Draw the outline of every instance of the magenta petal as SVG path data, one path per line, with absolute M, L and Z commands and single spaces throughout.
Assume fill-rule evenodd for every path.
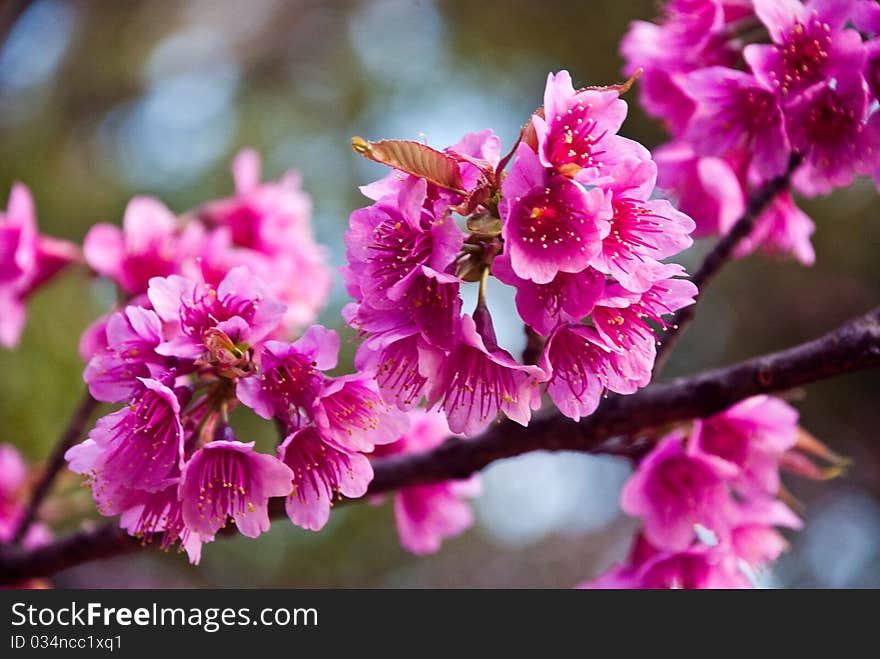
M 517 277 L 510 265 L 510 259 L 506 254 L 502 254 L 493 261 L 492 272 L 501 282 L 517 287 L 516 305 L 521 318 L 530 326 L 542 335 L 549 335 L 559 322 L 584 319 L 591 312 L 604 290 L 605 277 L 595 269 L 589 268 L 577 274 L 559 273 L 550 284 L 539 284 Z
M 712 531 L 720 538 L 729 537 L 729 512 L 733 503 L 722 476 L 711 463 L 694 456 L 687 455 L 683 450 L 681 437 L 673 434 L 666 437 L 641 463 L 621 494 L 621 505 L 625 513 L 643 518 L 646 536 L 655 547 L 671 551 L 682 551 L 689 547 L 695 536 L 694 525 L 699 524 Z
M 521 278 L 544 284 L 551 282 L 558 272 L 576 273 L 585 269 L 601 248 L 601 237 L 607 229 L 607 222 L 611 217 L 610 195 L 597 188 L 587 191 L 564 177 L 554 176 L 543 186 L 534 188 L 521 196 L 517 196 L 503 216 L 502 233 L 514 272 Z
M 275 457 L 253 452 L 253 444 L 234 441 L 214 441 L 197 451 L 184 466 L 180 488 L 183 519 L 188 529 L 197 533 L 205 539 L 212 537 L 232 518 L 241 533 L 249 537 L 256 537 L 270 526 L 267 504 L 270 497 L 288 495 L 291 489 L 293 474 L 287 466 Z
M 244 149 L 235 156 L 232 166 L 233 177 L 235 182 L 236 193 L 241 195 L 251 192 L 257 188 L 260 182 L 261 172 L 261 162 L 259 153 L 253 149 Z
M 5 295 L 1 290 L 0 293 L 0 345 L 11 349 L 17 345 L 24 327 L 26 319 L 26 308 L 24 303 L 18 298 Z
M 163 321 L 170 322 L 179 322 L 179 312 L 182 298 L 188 299 L 192 297 L 195 286 L 194 282 L 184 277 L 177 275 L 173 275 L 165 278 L 156 277 L 150 280 L 147 294 L 152 307 Z
M 373 477 L 372 465 L 363 454 L 342 451 L 325 442 L 314 428 L 305 428 L 289 436 L 279 448 L 279 458 L 293 471 L 293 489 L 286 499 L 286 511 L 292 522 L 298 526 L 316 531 L 321 529 L 327 523 L 334 496 L 338 494 L 353 498 L 363 496 Z
M 460 327 L 461 336 L 459 345 L 448 356 L 428 346 L 419 346 L 422 375 L 430 378 L 427 398 L 429 408 L 436 405 L 445 412 L 451 431 L 468 436 L 474 435 L 489 425 L 500 411 L 521 425 L 527 425 L 532 411 L 540 406 L 540 395 L 537 383 L 547 378 L 545 372 L 538 367 L 519 364 L 507 353 L 501 349 L 489 350 L 478 333 L 474 321 L 468 316 L 462 316 Z
M 292 345 L 297 351 L 306 354 L 311 355 L 317 369 L 324 371 L 336 368 L 338 362 L 339 336 L 335 330 L 328 329 L 320 325 L 315 325 L 308 328 L 304 334 Z
M 108 277 L 115 278 L 119 275 L 125 250 L 123 234 L 118 227 L 108 224 L 96 224 L 89 230 L 84 239 L 83 247 L 85 260 L 92 268 L 100 274 Z
M 438 551 L 444 539 L 457 536 L 472 526 L 474 517 L 469 504 L 461 500 L 452 490 L 450 484 L 438 484 L 405 488 L 395 496 L 394 505 L 396 523 L 402 547 L 415 554 L 426 554 Z
M 373 379 L 358 374 L 339 377 L 326 381 L 314 405 L 313 412 L 316 426 L 327 442 L 343 451 L 354 451 L 371 452 L 376 444 L 390 443 L 398 439 L 408 426 L 407 416 L 384 402 Z
M 593 413 L 598 406 L 602 394 L 609 384 L 609 372 L 612 368 L 609 355 L 612 351 L 607 347 L 593 328 L 577 324 L 565 324 L 559 326 L 550 337 L 543 352 L 540 365 L 550 376 L 547 385 L 547 392 L 561 413 L 576 421 Z

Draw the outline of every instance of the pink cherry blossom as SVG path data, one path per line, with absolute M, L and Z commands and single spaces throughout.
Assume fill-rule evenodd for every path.
M 165 488 L 179 470 L 183 457 L 183 430 L 180 416 L 181 406 L 176 393 L 157 380 L 142 378 L 143 391 L 130 405 L 100 419 L 89 436 L 105 454 L 102 463 L 102 478 L 110 482 L 123 483 L 129 488 L 154 492 Z
M 363 496 L 373 477 L 372 467 L 368 459 L 361 453 L 342 450 L 330 443 L 326 442 L 315 428 L 306 427 L 289 435 L 278 449 L 279 459 L 291 469 L 293 476 L 293 487 L 286 499 L 286 513 L 293 523 L 304 528 L 317 531 L 324 527 L 328 520 L 334 496 L 338 495 L 354 498 Z
M 620 99 L 616 91 L 587 90 L 575 92 L 570 75 L 566 70 L 549 74 L 545 90 L 543 113 L 534 115 L 532 120 L 538 143 L 538 154 L 542 165 L 586 184 L 596 185 L 608 182 L 610 173 L 621 159 L 631 157 L 649 159 L 648 151 L 640 144 L 616 135 L 627 113 L 626 103 Z
M 735 468 L 736 472 L 734 483 L 746 492 L 761 492 L 775 496 L 779 489 L 779 456 L 796 445 L 798 412 L 779 399 L 767 396 L 757 396 L 743 401 L 719 414 L 697 422 L 695 426 L 692 444 L 695 454 L 711 456 L 725 461 Z
M 638 469 L 626 485 L 621 496 L 621 506 L 627 514 L 642 517 L 646 536 L 655 547 L 671 551 L 682 551 L 688 548 L 696 536 L 694 525 L 699 524 L 722 538 L 729 536 L 730 526 L 728 513 L 733 503 L 724 480 L 737 473 L 728 463 L 711 456 L 691 455 L 684 451 L 682 436 L 673 434 L 664 438 L 652 452 L 640 463 Z
M 743 257 L 758 249 L 765 253 L 772 255 L 792 256 L 803 265 L 813 265 L 815 261 L 815 252 L 809 237 L 816 231 L 814 223 L 795 203 L 790 193 L 782 192 L 775 197 L 766 211 L 759 217 L 753 230 L 739 245 L 735 253 L 737 257 Z
M 577 421 L 582 417 L 591 415 L 598 406 L 602 395 L 608 389 L 621 393 L 630 393 L 636 389 L 619 370 L 621 360 L 619 353 L 604 340 L 594 328 L 577 323 L 565 323 L 557 326 L 546 343 L 539 365 L 549 376 L 546 386 L 546 391 L 562 414 Z
M 564 176 L 549 174 L 535 153 L 524 143 L 517 150 L 513 168 L 505 180 L 503 187 L 504 199 L 501 206 L 502 234 L 513 271 L 520 277 L 541 284 L 550 283 L 559 272 L 576 273 L 583 271 L 601 249 L 601 240 L 609 231 L 609 221 L 613 214 L 610 202 L 610 194 L 599 188 L 587 190 Z
M 802 529 L 803 523 L 790 508 L 779 500 L 767 498 L 758 498 L 749 500 L 737 507 L 733 519 L 733 529 L 731 533 L 731 546 L 736 556 L 755 570 L 777 559 L 787 548 L 788 544 L 782 534 L 774 527 L 783 527 L 795 530 Z
M 221 333 L 237 344 L 253 347 L 279 326 L 285 308 L 283 304 L 269 296 L 266 285 L 244 266 L 232 269 L 216 288 L 176 275 L 165 278 L 153 278 L 150 282 L 148 297 L 156 313 L 171 328 L 166 339 L 157 349 L 158 354 L 194 359 L 210 351 L 211 336 Z
M 739 148 L 750 149 L 752 166 L 759 179 L 769 179 L 784 172 L 788 164 L 791 149 L 785 129 L 783 112 L 774 93 L 760 85 L 753 75 L 725 67 L 708 67 L 691 73 L 685 78 L 684 89 L 697 102 L 697 110 L 687 126 L 686 138 L 700 155 L 722 157 Z
M 292 409 L 310 411 L 313 402 L 320 392 L 323 380 L 322 372 L 336 367 L 339 344 L 338 334 L 321 326 L 312 326 L 300 339 L 293 343 L 267 341 L 261 349 L 259 371 L 238 381 L 236 390 L 237 398 L 267 420 L 276 417 L 284 420 Z
M 200 216 L 209 225 L 229 226 L 233 241 L 238 246 L 269 254 L 285 251 L 290 241 L 308 241 L 312 239 L 310 222 L 311 202 L 308 196 L 302 189 L 299 175 L 294 171 L 287 172 L 279 182 L 260 183 L 261 163 L 259 154 L 251 149 L 244 149 L 235 156 L 232 166 L 236 195 L 231 198 L 213 202 L 200 209 Z
M 749 10 L 742 11 L 733 7 L 733 3 L 724 3 L 717 0 L 675 0 L 665 3 L 660 25 L 644 21 L 633 21 L 621 42 L 621 53 L 626 61 L 624 71 L 627 76 L 633 75 L 639 68 L 643 70 L 640 89 L 640 102 L 649 114 L 662 119 L 672 134 L 677 137 L 683 134 L 691 117 L 696 109 L 696 104 L 684 91 L 685 75 L 698 68 L 715 65 L 732 65 L 736 60 L 736 52 L 724 36 L 729 24 L 748 16 Z
M 371 452 L 375 445 L 393 442 L 406 430 L 409 421 L 405 415 L 385 402 L 379 393 L 376 382 L 372 377 L 362 374 L 353 374 L 326 380 L 313 404 L 313 419 L 318 430 L 325 441 L 343 451 Z
M 634 292 L 643 292 L 651 287 L 661 260 L 678 253 L 689 247 L 693 243 L 689 234 L 695 230 L 695 222 L 682 212 L 678 211 L 666 200 L 648 200 L 655 178 L 656 166 L 650 161 L 627 161 L 616 171 L 617 177 L 611 188 L 613 192 L 612 203 L 613 214 L 610 220 L 610 231 L 603 240 L 601 252 L 592 260 L 592 266 L 601 272 L 612 276 L 625 288 Z
M 160 492 L 142 492 L 132 498 L 133 504 L 120 515 L 120 526 L 133 536 L 144 538 L 161 534 L 160 548 L 167 550 L 178 542 L 186 552 L 191 564 L 197 565 L 200 561 L 203 540 L 198 533 L 191 531 L 184 525 L 182 504 L 178 497 L 178 480 L 174 481 Z
M 744 48 L 743 54 L 755 75 L 767 89 L 776 91 L 786 100 L 828 77 L 832 77 L 852 66 L 860 68 L 860 59 L 863 55 L 860 35 L 854 30 L 842 28 L 852 4 L 852 0 L 813 0 L 803 3 L 798 0 L 755 0 L 755 12 L 770 34 L 773 45 L 751 44 Z
M 428 378 L 420 372 L 420 357 L 419 346 L 425 343 L 415 326 L 406 326 L 371 335 L 358 349 L 355 364 L 358 369 L 374 373 L 379 390 L 383 399 L 401 410 L 407 410 L 419 404 L 424 394 Z
M 474 477 L 466 480 L 448 481 L 402 488 L 394 495 L 394 509 L 398 533 L 403 547 L 414 554 L 429 554 L 439 550 L 443 540 L 461 534 L 473 525 L 473 513 L 464 499 L 478 494 L 480 489 L 478 480 Z M 409 413 L 410 429 L 392 444 L 383 446 L 377 454 L 383 456 L 431 450 L 452 435 L 442 414 L 415 410 Z
M 737 564 L 737 557 L 724 547 L 695 546 L 680 552 L 659 551 L 651 545 L 643 534 L 639 534 L 626 561 L 593 580 L 576 586 L 582 589 L 734 589 L 751 588 L 750 583 Z
M 493 345 L 480 334 L 473 319 L 463 315 L 459 328 L 458 345 L 448 354 L 428 346 L 420 346 L 420 364 L 424 376 L 431 378 L 427 394 L 428 408 L 437 406 L 445 412 L 451 431 L 468 436 L 477 434 L 491 423 L 500 411 L 521 425 L 527 425 L 531 416 L 531 410 L 540 407 L 540 394 L 537 383 L 545 379 L 545 373 L 538 367 L 520 364 L 505 351 Z
M 203 237 L 208 243 L 197 251 L 202 261 L 221 266 L 224 273 L 236 265 L 248 265 L 252 272 L 266 281 L 273 296 L 287 305 L 282 324 L 289 330 L 298 329 L 312 322 L 326 302 L 332 283 L 325 249 L 315 243 L 311 225 L 311 199 L 301 188 L 300 177 L 296 172 L 288 171 L 278 182 L 260 182 L 261 166 L 259 155 L 254 150 L 243 150 L 234 159 L 232 168 L 237 193 L 232 197 L 207 204 L 197 211 L 199 219 L 210 229 Z
M 436 218 L 425 208 L 427 187 L 424 180 L 412 178 L 394 194 L 381 200 L 372 206 L 353 212 L 350 221 L 351 227 L 345 237 L 349 266 L 343 272 L 350 292 L 358 291 L 358 301 L 366 301 L 374 307 L 380 309 L 394 308 L 407 299 L 414 282 L 425 275 L 422 266 L 427 266 L 436 272 L 443 273 L 454 259 L 463 241 L 463 235 L 451 218 Z
M 179 496 L 182 502 L 182 517 L 186 528 L 200 536 L 203 541 L 210 541 L 230 518 L 243 535 L 254 538 L 269 529 L 268 498 L 278 496 L 286 496 L 291 492 L 293 473 L 288 466 L 273 456 L 253 451 L 254 443 L 223 440 L 217 440 L 206 445 L 194 453 L 184 466 L 179 487 Z
M 135 197 L 128 203 L 124 215 L 122 229 L 110 224 L 95 224 L 85 237 L 83 249 L 86 262 L 98 273 L 114 280 L 125 292 L 133 295 L 145 292 L 152 277 L 164 277 L 179 272 L 182 256 L 178 241 L 179 227 L 176 218 L 161 201 L 151 197 Z
M 880 163 L 880 123 L 876 119 L 876 113 L 868 120 L 868 99 L 861 76 L 857 75 L 840 76 L 834 85 L 825 83 L 813 86 L 791 102 L 788 108 L 788 131 L 793 149 L 804 157 L 804 163 L 794 175 L 794 183 L 801 192 L 811 195 L 829 193 L 833 188 L 850 185 L 856 175 L 870 175 Z
M 697 547 L 676 553 L 660 553 L 640 570 L 638 587 L 644 589 L 739 589 L 750 588 L 751 584 L 747 578 L 740 570 L 735 557 L 728 552 L 715 548 Z
M 122 402 L 131 398 L 144 387 L 138 378 L 161 378 L 172 370 L 176 365 L 175 361 L 154 352 L 162 341 L 162 324 L 158 316 L 151 310 L 138 306 L 130 305 L 123 310 L 111 314 L 104 327 L 105 345 L 90 360 L 83 374 L 84 381 L 88 384 L 90 392 L 96 399 L 109 402 Z

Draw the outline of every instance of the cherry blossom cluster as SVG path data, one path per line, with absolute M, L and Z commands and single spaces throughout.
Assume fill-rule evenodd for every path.
M 255 151 L 245 150 L 237 155 L 232 166 L 236 192 L 231 198 L 210 202 L 180 217 L 175 216 L 160 200 L 150 197 L 135 197 L 126 206 L 121 229 L 110 223 L 99 223 L 91 228 L 82 243 L 85 261 L 95 272 L 115 283 L 123 300 L 142 303 L 152 277 L 165 277 L 176 274 L 199 280 L 216 287 L 230 270 L 238 266 L 245 266 L 268 286 L 268 293 L 286 305 L 279 331 L 284 335 L 302 329 L 314 320 L 326 301 L 332 281 L 323 248 L 315 243 L 310 223 L 311 201 L 301 188 L 298 174 L 289 171 L 279 182 L 260 182 L 260 158 Z M 105 316 L 84 334 L 81 346 L 83 357 L 87 359 L 104 347 Z
M 27 298 L 68 263 L 79 262 L 116 285 L 120 304 L 85 330 L 79 347 L 87 363 L 83 377 L 95 400 L 125 405 L 100 419 L 85 441 L 66 454 L 70 469 L 85 476 L 101 514 L 120 515 L 120 524 L 131 534 L 168 548 L 179 543 L 197 563 L 202 549 L 231 520 L 240 532 L 253 538 L 269 528 L 269 498 L 284 497 L 289 518 L 304 529 L 319 530 L 327 523 L 334 497 L 363 497 L 374 474 L 367 454 L 378 444 L 389 444 L 384 454 L 427 450 L 451 434 L 442 416 L 415 410 L 407 414 L 383 402 L 372 375 L 327 376 L 337 365 L 339 335 L 321 326 L 311 326 L 293 343 L 288 338 L 314 319 L 327 297 L 331 277 L 321 248 L 314 242 L 310 226 L 310 203 L 293 172 L 276 183 L 261 183 L 259 157 L 247 150 L 234 160 L 235 196 L 209 203 L 177 217 L 156 198 L 136 197 L 126 206 L 122 227 L 97 223 L 86 235 L 83 247 L 38 234 L 32 197 L 21 183 L 13 188 L 7 213 L 0 219 L 0 328 L 4 345 L 14 347 L 23 328 Z M 395 511 L 403 545 L 417 554 L 437 550 L 443 538 L 460 533 L 472 524 L 472 514 L 463 499 L 476 493 L 474 480 L 408 488 L 396 495 Z M 277 425 L 282 437 L 275 455 L 256 451 L 253 442 L 237 441 L 228 414 L 240 403 Z M 12 536 L 21 509 L 7 497 L 4 490 L 0 537 Z M 23 479 L 20 458 L 5 450 L 2 454 L 7 481 Z M 44 528 L 34 525 L 26 541 Z
M 232 198 L 214 201 L 177 218 L 160 200 L 150 197 L 136 197 L 126 206 L 122 229 L 107 223 L 95 224 L 86 236 L 81 251 L 75 244 L 38 233 L 33 199 L 24 184 L 16 183 L 12 188 L 6 213 L 0 214 L 0 345 L 13 349 L 18 343 L 25 324 L 27 300 L 69 263 L 85 263 L 93 272 L 114 282 L 124 305 L 130 302 L 144 303 L 150 278 L 178 274 L 201 279 L 214 286 L 234 267 L 243 265 L 266 282 L 272 295 L 287 305 L 280 330 L 287 333 L 300 330 L 314 320 L 326 300 L 332 280 L 323 249 L 314 242 L 310 224 L 310 200 L 300 187 L 298 174 L 290 172 L 279 182 L 260 183 L 260 159 L 254 151 L 242 151 L 232 164 L 237 193 Z M 96 322 L 82 337 L 81 354 L 87 359 L 105 348 L 105 331 L 108 315 Z
M 361 189 L 374 203 L 352 213 L 346 239 L 348 263 L 343 272 L 348 291 L 357 301 L 344 310 L 347 321 L 365 337 L 355 361 L 360 369 L 374 372 L 384 400 L 404 411 L 415 407 L 425 398 L 428 407 L 441 409 L 452 431 L 469 437 L 486 428 L 501 412 L 524 426 L 540 405 L 542 388 L 564 414 L 576 420 L 593 412 L 605 390 L 628 394 L 649 383 L 656 351 L 654 324 L 663 325 L 662 317 L 692 302 L 697 289 L 681 277 L 684 268 L 663 261 L 691 245 L 692 220 L 664 200 L 651 199 L 657 169 L 646 148 L 617 134 L 628 109 L 615 87 L 575 90 L 568 72 L 549 75 L 542 108 L 531 117 L 513 151 L 502 159 L 500 140 L 489 130 L 469 135 L 441 153 L 421 144 L 355 143 L 355 149 L 396 169 L 385 178 Z M 545 342 L 537 363 L 521 363 L 498 344 L 485 293 L 489 275 L 516 289 L 516 308 L 524 323 Z M 480 281 L 477 306 L 471 314 L 462 313 L 461 285 Z M 404 146 L 419 157 L 407 167 Z
M 331 377 L 325 373 L 337 367 L 339 340 L 336 332 L 314 324 L 294 342 L 287 340 L 293 330 L 312 320 L 327 294 L 328 271 L 310 234 L 308 201 L 291 174 L 278 183 L 260 184 L 257 155 L 246 151 L 234 160 L 237 194 L 176 219 L 157 199 L 137 198 L 128 204 L 122 230 L 108 224 L 93 227 L 84 241 L 85 261 L 97 272 L 115 281 L 127 303 L 88 330 L 81 345 L 89 360 L 83 376 L 94 399 L 125 406 L 99 419 L 87 440 L 66 452 L 70 469 L 85 476 L 101 514 L 121 515 L 120 524 L 131 534 L 169 547 L 179 542 L 194 563 L 199 561 L 202 543 L 210 542 L 230 520 L 243 535 L 255 537 L 270 527 L 268 499 L 285 496 L 287 516 L 300 527 L 317 530 L 326 524 L 334 496 L 362 497 L 374 473 L 366 455 L 377 444 L 397 441 L 408 426 L 408 416 L 382 402 L 373 378 L 357 374 Z M 229 422 L 229 412 L 240 403 L 277 424 L 283 438 L 275 454 L 256 451 L 254 442 L 239 442 Z
M 799 431 L 797 411 L 779 399 L 757 395 L 714 416 L 694 422 L 691 432 L 673 431 L 658 442 L 641 462 L 621 493 L 621 506 L 626 513 L 641 519 L 642 524 L 625 563 L 581 587 L 594 588 L 751 588 L 762 569 L 784 551 L 788 545 L 777 527 L 800 530 L 802 522 L 781 499 L 780 467 L 809 477 L 821 477 L 817 465 L 807 457 L 807 452 L 838 460 L 808 436 Z
M 876 112 L 880 88 L 880 5 L 873 0 L 668 0 L 658 24 L 635 20 L 621 44 L 628 75 L 642 68 L 641 102 L 648 113 L 663 120 L 673 139 L 655 151 L 660 184 L 696 222 L 695 237 L 726 233 L 744 210 L 748 192 L 800 162 L 792 178 L 795 189 L 810 197 L 852 184 L 855 176 L 874 176 L 880 185 L 880 113 Z M 778 195 L 758 220 L 753 233 L 737 248 L 740 257 L 760 247 L 764 252 L 791 255 L 808 266 L 816 260 L 810 240 L 814 222 L 797 207 L 789 191 Z

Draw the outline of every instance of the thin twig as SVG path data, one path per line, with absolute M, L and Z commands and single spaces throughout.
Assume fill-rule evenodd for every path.
M 34 487 L 24 513 L 11 539 L 11 543 L 20 543 L 25 537 L 36 517 L 40 506 L 50 491 L 58 472 L 65 466 L 65 453 L 72 445 L 80 439 L 92 414 L 99 404 L 86 389 L 71 417 L 62 435 L 54 448 L 47 465 L 39 480 Z
M 690 280 L 697 286 L 699 293 L 695 303 L 678 311 L 669 323 L 670 329 L 663 335 L 661 344 L 658 348 L 655 363 L 653 377 L 657 378 L 673 348 L 694 318 L 699 302 L 702 298 L 707 287 L 724 266 L 732 257 L 736 248 L 753 230 L 756 222 L 777 195 L 789 187 L 792 175 L 802 160 L 799 155 L 793 153 L 786 170 L 783 174 L 765 183 L 750 196 L 743 214 L 734 224 L 726 235 L 721 238 L 707 255 Z
M 537 365 L 543 352 L 546 342 L 546 338 L 542 336 L 529 325 L 524 325 L 524 332 L 526 336 L 526 345 L 522 354 L 522 360 L 524 364 L 533 365 Z
M 633 395 L 611 397 L 591 416 L 576 423 L 555 411 L 537 415 L 527 428 L 508 420 L 496 424 L 480 436 L 468 440 L 451 439 L 429 452 L 387 457 L 374 462 L 374 477 L 366 497 L 418 484 L 465 478 L 494 461 L 537 450 L 559 451 L 563 450 L 626 455 L 644 448 L 640 437 L 647 431 L 673 423 L 714 414 L 741 400 L 757 394 L 781 391 L 839 375 L 880 366 L 880 307 L 815 340 L 731 366 L 660 384 L 654 384 Z M 80 532 L 46 546 L 28 551 L 15 547 L 0 547 L 0 584 L 16 583 L 29 578 L 46 576 L 87 561 L 116 555 L 140 547 L 139 541 L 129 537 L 112 521 L 94 530 Z M 283 499 L 273 500 L 272 515 L 283 516 Z

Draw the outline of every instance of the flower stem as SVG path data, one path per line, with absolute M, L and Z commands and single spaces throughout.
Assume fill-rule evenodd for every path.
M 479 283 L 479 288 L 477 306 L 477 310 L 486 306 L 486 291 L 489 275 L 489 267 L 485 266 L 481 272 Z

